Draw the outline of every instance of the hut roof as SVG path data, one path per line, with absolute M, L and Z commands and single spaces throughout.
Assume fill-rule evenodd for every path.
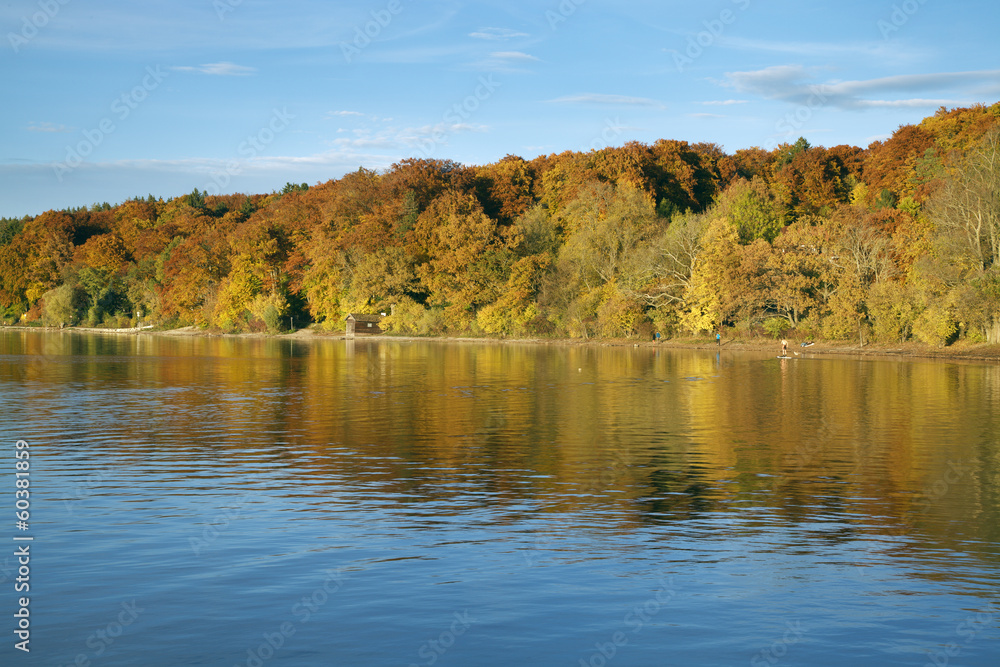
M 357 322 L 372 323 L 379 323 L 383 317 L 377 314 L 366 314 L 352 313 L 347 316 L 347 320 L 353 319 Z

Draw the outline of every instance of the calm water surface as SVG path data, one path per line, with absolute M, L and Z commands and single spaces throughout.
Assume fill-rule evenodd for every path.
M 0 332 L 0 379 L 8 525 L 0 530 L 1 613 L 8 619 L 0 663 L 42 665 L 509 665 L 998 665 L 1000 657 L 1000 365 L 810 357 L 781 362 L 769 354 L 472 344 L 126 337 Z M 14 443 L 20 438 L 31 443 L 31 655 L 13 649 L 14 567 Z

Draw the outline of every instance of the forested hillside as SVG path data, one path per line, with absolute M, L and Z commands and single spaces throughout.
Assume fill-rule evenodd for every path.
M 1000 103 L 996 106 L 945 110 L 868 147 L 811 147 L 805 140 L 770 151 L 754 148 L 728 155 L 716 145 L 664 140 L 585 153 L 562 153 L 526 161 L 513 155 L 487 166 L 464 166 L 447 161 L 405 160 L 383 173 L 362 170 L 314 187 L 288 185 L 280 194 L 212 196 L 199 192 L 167 201 L 151 197 L 0 222 L 0 320 L 126 327 L 139 319 L 171 327 L 191 324 L 231 331 L 277 331 L 313 323 L 340 330 L 348 312 L 386 312 L 385 328 L 396 333 L 479 333 L 514 336 L 648 337 L 658 330 L 666 336 L 728 328 L 824 338 L 896 342 L 913 338 L 939 346 L 958 339 L 1000 343 Z

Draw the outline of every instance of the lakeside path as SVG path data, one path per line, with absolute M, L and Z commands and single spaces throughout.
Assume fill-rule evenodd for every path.
M 639 341 L 627 339 L 513 338 L 439 336 L 376 335 L 355 337 L 354 341 L 436 342 L 470 344 L 529 345 L 678 349 L 733 352 L 780 352 L 780 341 L 763 338 L 745 339 L 724 339 L 720 349 L 713 338 L 682 338 L 658 341 Z M 855 343 L 838 341 L 817 341 L 813 346 L 802 348 L 799 341 L 790 341 L 790 351 L 797 356 L 810 357 L 833 355 L 841 356 L 957 360 L 985 362 L 1000 362 L 1000 345 L 963 343 L 941 348 L 915 342 L 909 342 L 895 345 L 871 344 L 860 346 Z M 0 325 L 0 331 L 95 334 L 125 336 L 208 337 L 243 339 L 309 340 L 348 340 L 344 333 L 302 329 L 292 333 L 273 334 L 255 333 L 230 334 L 191 326 L 170 330 L 158 330 L 148 327 L 128 329 L 110 329 L 75 327 L 61 328 Z

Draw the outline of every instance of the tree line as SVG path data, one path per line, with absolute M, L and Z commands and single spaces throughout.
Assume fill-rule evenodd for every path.
M 514 155 L 481 167 L 439 160 L 407 159 L 380 173 L 364 169 L 316 186 L 290 184 L 271 194 L 214 196 L 198 191 L 166 201 L 153 196 L 0 221 L 0 319 L 53 325 L 128 326 L 144 321 L 169 327 L 195 325 L 227 331 L 279 331 L 309 323 L 338 331 L 349 312 L 385 312 L 384 329 L 403 334 L 453 333 L 516 336 L 622 337 L 679 336 L 727 328 L 752 333 L 893 343 L 914 339 L 941 346 L 962 339 L 1000 344 L 1000 104 L 940 111 L 867 147 L 814 147 L 803 139 L 769 151 L 754 147 L 728 154 L 715 144 L 663 140 L 582 153 L 568 152 L 525 160 Z

